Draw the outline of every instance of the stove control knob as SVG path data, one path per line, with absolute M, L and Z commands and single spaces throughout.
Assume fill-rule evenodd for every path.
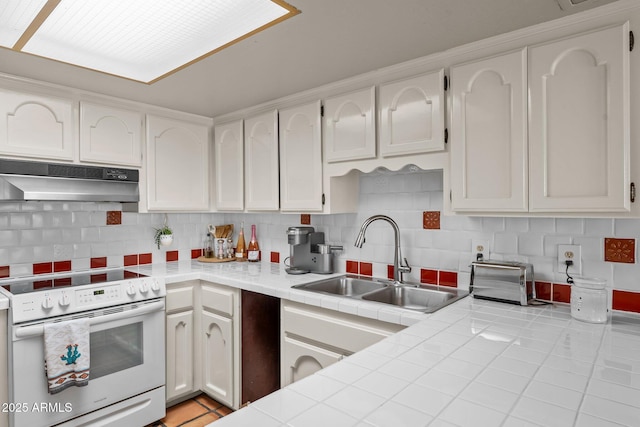
M 70 300 L 69 296 L 65 293 L 63 293 L 58 302 L 61 307 L 66 307 L 70 305 Z
M 160 286 L 157 280 L 156 279 L 152 279 L 151 290 L 155 293 L 159 293 L 161 289 L 160 290 Z
M 46 310 L 50 310 L 53 306 L 53 302 L 52 298 L 47 295 L 48 296 L 45 296 L 42 302 L 42 308 Z
M 136 292 L 136 289 L 134 284 L 130 282 L 129 283 L 127 287 L 126 292 L 129 296 L 135 296 Z
M 149 290 L 149 285 L 145 282 L 147 281 L 142 281 L 140 284 L 139 290 L 141 294 L 147 294 Z

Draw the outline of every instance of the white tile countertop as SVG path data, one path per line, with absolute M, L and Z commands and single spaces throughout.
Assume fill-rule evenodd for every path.
M 139 267 L 140 271 L 165 276 L 168 283 L 192 279 L 201 279 L 269 294 L 321 306 L 335 306 L 338 310 L 393 318 L 412 326 L 329 367 L 255 402 L 216 422 L 215 427 L 238 426 L 359 426 L 468 426 L 481 427 L 572 426 L 640 426 L 640 317 L 615 313 L 607 324 L 590 324 L 571 319 L 569 306 L 555 305 L 524 307 L 465 298 L 432 314 L 393 315 L 360 301 L 363 306 L 343 306 L 337 297 L 306 298 L 305 292 L 287 289 L 294 284 L 322 279 L 327 276 L 288 276 L 279 266 L 263 263 L 250 273 L 253 266 L 235 265 L 208 267 L 191 262 Z

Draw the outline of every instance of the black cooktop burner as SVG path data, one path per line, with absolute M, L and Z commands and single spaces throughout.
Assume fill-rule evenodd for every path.
M 44 291 L 49 289 L 111 282 L 140 277 L 147 277 L 142 274 L 122 269 L 110 269 L 108 270 L 87 270 L 89 271 L 63 273 L 52 275 L 31 276 L 27 278 L 21 278 L 7 281 L 2 287 L 14 295 L 33 292 Z

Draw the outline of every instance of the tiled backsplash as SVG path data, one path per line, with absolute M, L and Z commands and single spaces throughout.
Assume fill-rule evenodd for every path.
M 233 214 L 211 213 L 169 213 L 167 218 L 175 237 L 172 245 L 158 250 L 153 241 L 154 228 L 163 225 L 166 215 L 158 213 L 142 214 L 120 212 L 121 205 L 111 203 L 37 202 L 0 204 L 0 276 L 19 276 L 32 274 L 35 268 L 70 266 L 74 269 L 90 268 L 96 262 L 112 266 L 190 259 L 198 255 L 208 224 L 234 223 L 237 231 L 242 220 L 245 224 L 245 234 L 255 223 L 264 259 L 283 263 L 289 252 L 286 234 L 287 227 L 309 220 L 317 231 L 324 231 L 328 242 L 343 245 L 345 250 L 338 255 L 336 266 L 340 272 L 350 271 L 387 277 L 393 272 L 388 266 L 393 263 L 393 230 L 387 223 L 376 221 L 368 229 L 364 246 L 360 249 L 352 245 L 361 223 L 372 214 L 384 214 L 393 218 L 400 226 L 403 255 L 414 269 L 408 276 L 411 280 L 467 287 L 469 282 L 469 263 L 475 259 L 471 242 L 488 241 L 490 258 L 532 262 L 542 293 L 553 296 L 552 285 L 556 283 L 560 301 L 566 293 L 566 275 L 557 271 L 557 244 L 581 245 L 583 276 L 600 277 L 607 280 L 609 288 L 617 290 L 618 305 L 633 304 L 640 290 L 640 267 L 636 260 L 635 243 L 640 236 L 640 219 L 588 219 L 521 217 L 514 218 L 453 216 L 441 215 L 443 199 L 442 171 L 397 172 L 377 171 L 361 176 L 358 214 L 313 215 L 302 219 L 300 215 L 272 213 Z

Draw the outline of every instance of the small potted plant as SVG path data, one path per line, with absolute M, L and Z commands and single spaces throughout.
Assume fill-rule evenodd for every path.
M 173 240 L 173 233 L 171 228 L 165 225 L 160 228 L 155 228 L 155 233 L 154 240 L 159 250 L 161 245 L 163 246 L 167 246 L 171 244 Z

